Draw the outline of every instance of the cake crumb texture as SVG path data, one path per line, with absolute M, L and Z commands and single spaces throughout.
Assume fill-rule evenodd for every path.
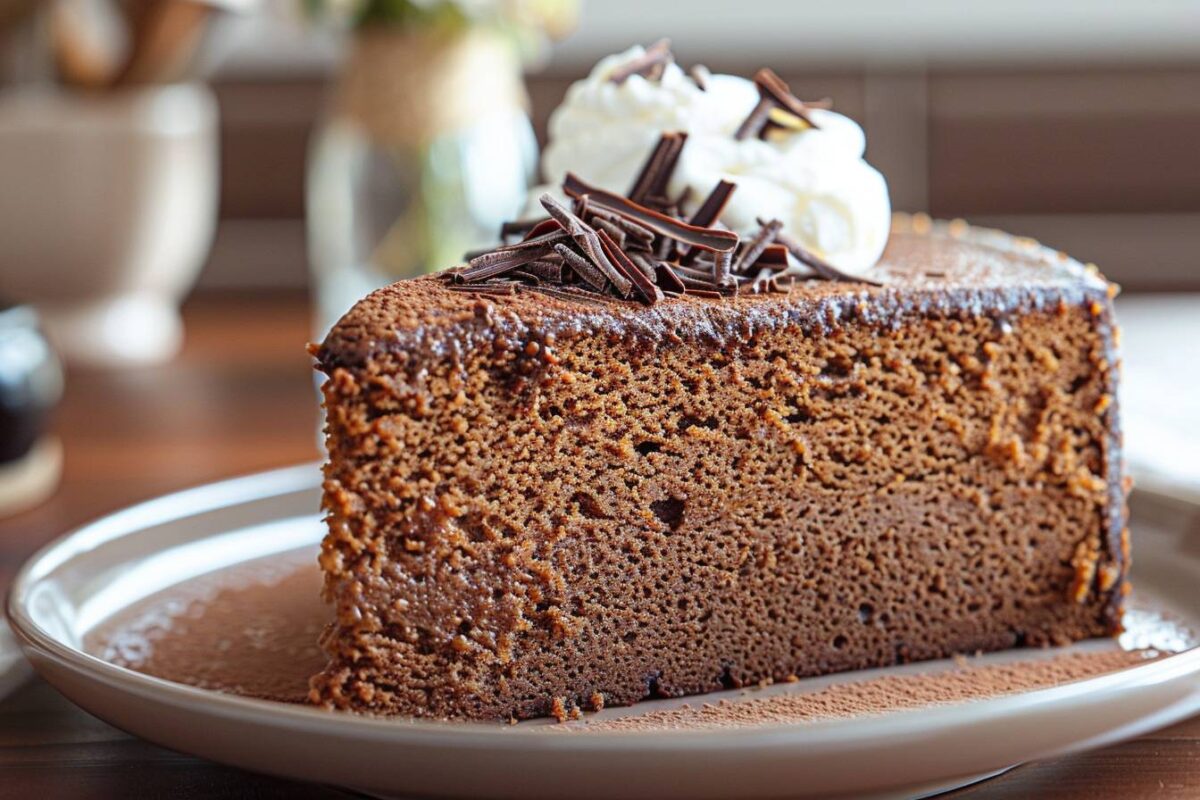
M 784 297 L 670 301 L 650 309 L 584 306 L 528 293 L 499 299 L 467 297 L 430 278 L 378 291 L 349 313 L 318 351 L 328 423 L 324 499 L 329 526 L 320 559 L 335 618 L 321 640 L 331 663 L 311 681 L 311 701 L 333 708 L 434 718 L 526 718 L 698 693 L 983 650 L 1058 644 L 1117 631 L 1124 584 L 1124 518 L 1111 304 L 1105 283 L 1028 244 L 943 234 L 897 234 L 877 272 L 888 285 L 805 284 Z

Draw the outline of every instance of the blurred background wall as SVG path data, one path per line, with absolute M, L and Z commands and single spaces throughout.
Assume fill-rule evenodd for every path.
M 1190 0 L 1003 2 L 844 0 L 838 3 L 767 0 L 668 2 L 596 0 L 585 2 L 579 26 L 528 79 L 535 128 L 544 137 L 546 118 L 568 86 L 604 54 L 670 35 L 679 62 L 746 74 L 769 63 L 803 96 L 833 96 L 837 109 L 857 119 L 868 131 L 868 158 L 889 177 L 895 207 L 992 225 L 1035 237 L 1100 266 L 1128 290 L 1200 289 L 1200 271 L 1192 267 L 1200 241 L 1200 3 Z M 221 119 L 220 225 L 200 287 L 304 287 L 308 279 L 303 218 L 306 147 L 342 47 L 335 37 L 314 34 L 277 2 L 230 22 L 219 31 L 226 56 L 214 79 Z

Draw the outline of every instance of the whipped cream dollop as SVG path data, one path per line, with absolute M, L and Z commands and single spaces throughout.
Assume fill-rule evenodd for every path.
M 663 132 L 684 131 L 689 136 L 672 176 L 668 192 L 673 198 L 688 192 L 683 211 L 691 214 L 721 179 L 737 185 L 720 221 L 747 237 L 758 231 L 757 218 L 780 220 L 789 235 L 846 273 L 859 276 L 876 264 L 888 240 L 891 210 L 886 180 L 864 160 L 865 136 L 856 122 L 832 111 L 813 109 L 808 113 L 817 127 L 798 131 L 773 131 L 765 141 L 754 137 L 736 141 L 734 133 L 758 103 L 759 94 L 754 82 L 734 75 L 706 74 L 704 90 L 674 62 L 667 63 L 660 78 L 652 79 L 635 74 L 617 84 L 609 76 L 646 52 L 640 45 L 599 61 L 587 78 L 573 84 L 549 121 L 549 143 L 541 161 L 548 185 L 533 190 L 533 199 L 559 186 L 568 171 L 603 189 L 626 193 Z

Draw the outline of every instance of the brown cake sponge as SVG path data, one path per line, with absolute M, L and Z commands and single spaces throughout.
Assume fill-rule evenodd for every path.
M 1096 273 L 1034 243 L 991 232 L 901 220 L 870 285 L 808 280 L 783 295 L 676 298 L 649 307 L 627 301 L 584 302 L 529 292 L 497 297 L 456 292 L 435 276 L 399 283 L 370 294 L 342 319 L 315 353 L 323 373 L 328 447 L 324 499 L 329 525 L 320 561 L 335 618 L 322 639 L 330 665 L 311 682 L 313 702 L 362 712 L 444 718 L 522 718 L 824 673 L 1024 645 L 1057 644 L 1118 631 L 1127 559 L 1125 493 L 1115 392 L 1117 372 L 1110 287 Z

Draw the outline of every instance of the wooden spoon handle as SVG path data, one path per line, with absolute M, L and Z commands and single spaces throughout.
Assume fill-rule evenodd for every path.
M 122 68 L 128 37 L 124 22 L 109 0 L 57 0 L 49 11 L 49 28 L 56 69 L 61 80 L 69 86 L 86 89 L 102 89 L 111 84 Z
M 169 82 L 182 76 L 196 51 L 214 11 L 210 5 L 192 0 L 158 0 L 154 2 L 139 2 L 128 4 L 134 44 L 130 54 L 114 85 L 125 85 Z

